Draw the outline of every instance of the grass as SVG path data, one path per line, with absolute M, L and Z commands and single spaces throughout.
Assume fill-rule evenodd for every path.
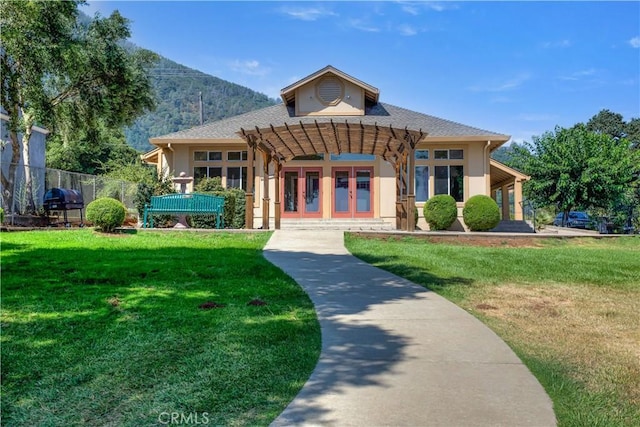
M 270 234 L 178 233 L 99 234 L 89 230 L 2 233 L 2 338 L 2 422 L 4 426 L 31 425 L 105 425 L 134 426 L 159 425 L 177 416 L 177 420 L 214 425 L 268 425 L 298 392 L 315 366 L 320 350 L 320 331 L 311 302 L 295 282 L 263 258 L 262 249 Z M 205 310 L 199 306 L 208 302 L 222 307 Z M 246 305 L 257 298 L 267 305 Z
M 365 261 L 421 284 L 453 301 L 482 320 L 508 343 L 537 377 L 552 399 L 559 426 L 637 426 L 640 419 L 640 238 L 548 240 L 538 241 L 530 247 L 483 247 L 459 244 L 433 244 L 412 238 L 397 240 L 365 239 L 347 235 L 346 244 L 351 252 Z

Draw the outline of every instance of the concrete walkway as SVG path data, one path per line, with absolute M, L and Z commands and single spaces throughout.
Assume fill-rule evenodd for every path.
M 473 316 L 423 287 L 371 266 L 350 255 L 344 247 L 343 231 L 311 231 L 277 230 L 267 244 L 264 253 L 268 260 L 281 268 L 303 287 L 314 303 L 322 330 L 322 349 L 319 362 L 303 389 L 274 422 L 272 426 L 311 425 L 354 426 L 537 426 L 552 426 L 556 424 L 551 401 L 539 383 L 506 344 Z

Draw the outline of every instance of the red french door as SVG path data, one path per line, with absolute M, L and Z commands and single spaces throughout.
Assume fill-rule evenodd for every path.
M 332 217 L 337 218 L 360 218 L 373 217 L 373 167 L 336 167 L 332 169 Z
M 322 168 L 283 168 L 281 178 L 281 184 L 282 192 L 281 196 L 282 206 L 282 217 L 287 218 L 322 218 L 322 191 L 321 187 L 322 173 Z

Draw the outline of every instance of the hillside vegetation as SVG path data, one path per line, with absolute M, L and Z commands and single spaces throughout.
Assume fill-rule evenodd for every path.
M 162 56 L 150 72 L 157 99 L 157 106 L 155 110 L 142 116 L 130 127 L 125 130 L 127 143 L 139 151 L 149 151 L 152 147 L 147 140 L 152 137 L 163 135 L 200 125 L 199 100 L 199 93 L 202 92 L 205 122 L 218 120 L 276 104 L 277 101 L 263 94 L 244 87 L 187 67 L 163 57 Z

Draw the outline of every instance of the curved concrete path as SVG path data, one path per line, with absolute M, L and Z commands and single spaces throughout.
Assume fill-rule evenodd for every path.
M 272 425 L 276 426 L 307 425 L 355 426 L 555 426 L 556 422 L 551 401 L 539 383 L 506 344 L 473 316 L 425 288 L 369 265 L 350 255 L 344 247 L 343 231 L 311 231 L 277 230 L 264 249 L 265 257 L 295 279 L 308 293 L 316 308 L 322 332 L 322 348 L 319 362 L 304 387 Z

